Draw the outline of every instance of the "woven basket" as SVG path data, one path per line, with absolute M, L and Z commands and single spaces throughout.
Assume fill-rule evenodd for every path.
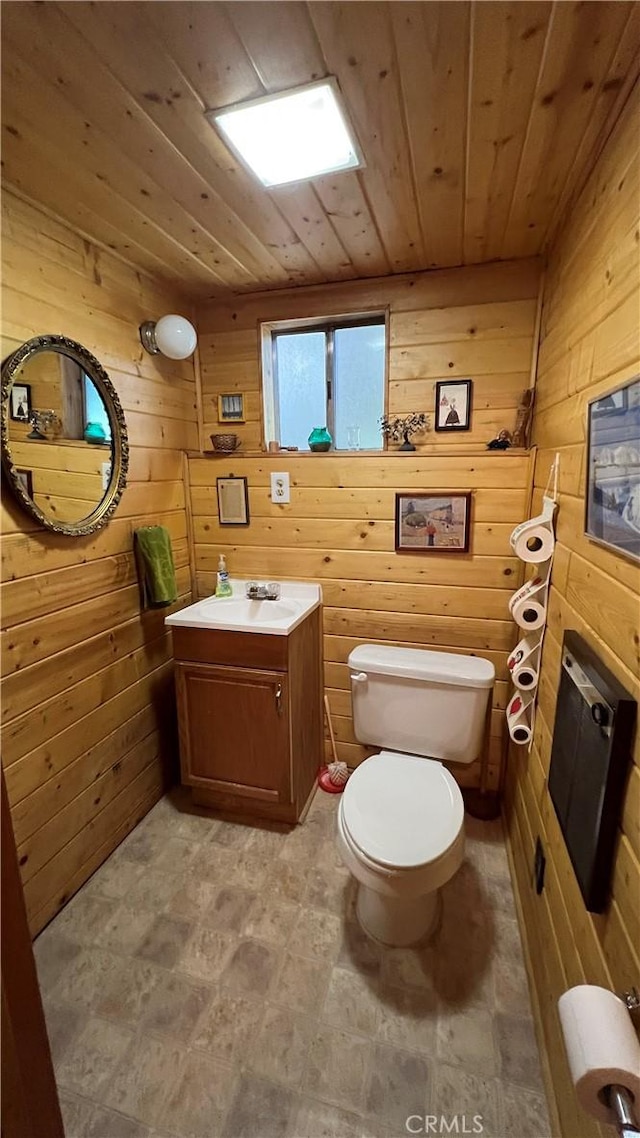
M 214 434 L 210 436 L 213 448 L 216 452 L 225 453 L 232 453 L 239 446 L 239 440 L 237 434 L 224 434 Z

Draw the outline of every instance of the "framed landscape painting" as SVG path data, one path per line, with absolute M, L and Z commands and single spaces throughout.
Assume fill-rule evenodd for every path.
M 434 493 L 396 493 L 395 544 L 396 551 L 404 551 L 465 553 L 469 552 L 471 492 L 438 492 Z

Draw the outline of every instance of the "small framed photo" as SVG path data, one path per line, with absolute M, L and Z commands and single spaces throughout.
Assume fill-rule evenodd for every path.
M 471 379 L 456 381 L 444 381 L 436 383 L 436 394 L 435 431 L 465 431 L 470 429 L 471 419 L 472 391 L 473 384 Z
M 10 416 L 12 420 L 28 423 L 32 409 L 31 404 L 31 386 L 27 384 L 18 384 L 14 383 L 11 388 L 10 395 Z
M 468 553 L 470 544 L 470 528 L 471 492 L 450 492 L 443 491 L 431 493 L 397 493 L 395 517 L 395 551 L 404 551 Z
M 25 492 L 32 500 L 34 496 L 33 491 L 33 475 L 31 470 L 27 469 L 16 468 L 15 472 L 24 489 Z
M 588 444 L 585 531 L 587 537 L 611 550 L 640 562 L 640 377 L 636 377 L 628 383 L 588 403 L 587 446 Z
M 227 393 L 218 396 L 218 422 L 230 422 L 241 423 L 245 422 L 244 405 L 244 394 L 240 393 Z
M 220 525 L 250 525 L 247 477 L 217 477 L 218 516 Z

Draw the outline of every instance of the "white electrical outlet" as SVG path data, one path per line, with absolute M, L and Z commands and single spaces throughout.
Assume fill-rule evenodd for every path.
M 288 472 L 271 472 L 271 501 L 275 503 L 285 504 L 290 502 L 290 477 Z

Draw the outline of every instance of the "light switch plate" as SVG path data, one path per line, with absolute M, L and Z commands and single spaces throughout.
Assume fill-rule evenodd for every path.
M 278 504 L 285 504 L 290 502 L 290 477 L 288 472 L 272 472 L 270 477 L 271 479 L 271 501 Z

